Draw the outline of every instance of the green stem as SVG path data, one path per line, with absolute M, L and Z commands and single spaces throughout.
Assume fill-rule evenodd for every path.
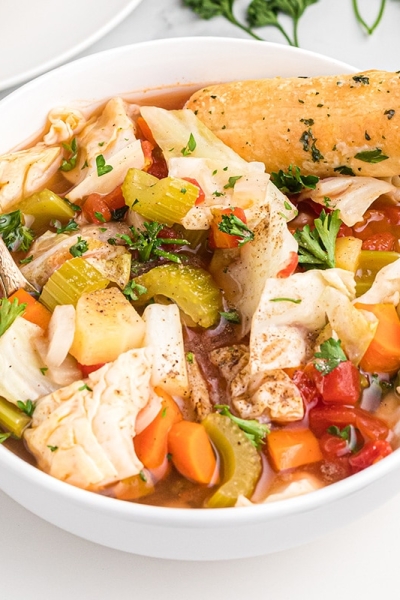
M 297 39 L 297 33 L 294 29 L 294 32 L 295 36 L 293 42 L 290 38 L 282 26 L 277 22 L 276 27 L 283 35 L 291 47 L 292 46 L 298 46 Z
M 379 12 L 376 19 L 371 27 L 365 22 L 359 10 L 358 5 L 358 0 L 352 0 L 354 12 L 358 21 L 365 29 L 370 36 L 378 26 L 382 18 L 385 8 L 386 0 L 381 0 L 381 4 L 380 7 Z
M 232 13 L 230 16 L 226 15 L 226 18 L 234 25 L 238 27 L 247 33 L 255 39 L 259 41 L 265 41 L 264 39 L 258 36 L 249 28 L 248 28 L 242 24 L 238 21 L 236 19 Z
M 298 38 L 298 24 L 299 20 L 298 18 L 294 18 L 293 21 L 293 36 L 294 46 L 299 47 Z

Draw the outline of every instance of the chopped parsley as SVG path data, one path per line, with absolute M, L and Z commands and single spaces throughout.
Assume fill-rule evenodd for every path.
M 23 314 L 27 305 L 24 303 L 19 304 L 18 299 L 14 298 L 12 302 L 6 298 L 2 298 L 0 302 L 0 336 L 2 336 L 5 332 L 13 323 L 17 317 Z
M 353 170 L 350 167 L 346 166 L 342 165 L 344 166 L 341 166 L 334 168 L 334 171 L 340 173 L 341 175 L 354 176 L 355 176 L 355 174 Z
M 0 433 L 0 444 L 3 444 L 11 435 L 11 433 Z
M 224 184 L 224 189 L 234 188 L 235 185 L 238 180 L 242 178 L 241 174 L 240 176 L 235 176 L 229 177 L 228 182 L 225 186 Z
M 291 302 L 295 304 L 299 304 L 303 301 L 301 299 L 297 299 L 282 297 L 278 297 L 280 298 L 273 298 L 268 301 L 273 302 Z
M 74 219 L 70 219 L 64 227 L 59 220 L 55 220 L 51 221 L 51 225 L 56 228 L 56 233 L 59 234 L 72 232 L 78 230 L 78 225 L 75 221 Z
M 386 155 L 382 154 L 382 149 L 378 148 L 368 151 L 363 151 L 356 154 L 354 158 L 367 163 L 375 164 L 384 161 L 390 158 Z
M 328 214 L 322 209 L 319 218 L 314 220 L 315 229 L 311 230 L 309 225 L 305 225 L 301 230 L 296 230 L 294 236 L 299 245 L 299 262 L 307 269 L 318 268 L 323 269 L 335 267 L 335 246 L 336 238 L 342 222 L 339 217 L 339 210 L 335 210 Z
M 146 262 L 153 258 L 158 257 L 164 258 L 176 263 L 182 263 L 181 258 L 172 252 L 164 251 L 160 246 L 169 244 L 178 245 L 187 245 L 189 241 L 179 238 L 161 238 L 157 236 L 164 227 L 164 225 L 157 222 L 143 222 L 144 230 L 138 230 L 135 226 L 130 226 L 131 236 L 124 234 L 118 234 L 118 237 L 122 239 L 128 246 L 130 250 L 138 250 L 139 262 Z
M 139 476 L 140 478 L 143 482 L 147 482 L 147 478 L 143 470 L 142 470 L 139 472 Z
M 20 258 L 19 263 L 23 265 L 24 264 L 29 264 L 33 259 L 33 255 L 31 255 L 23 259 L 21 259 Z
M 70 155 L 68 159 L 63 158 L 61 165 L 59 170 L 66 172 L 71 171 L 76 165 L 77 160 L 78 156 L 78 145 L 76 139 L 77 138 L 73 138 L 70 144 L 66 143 L 62 143 L 63 148 L 67 151 Z
M 184 156 L 189 156 L 196 148 L 196 142 L 194 137 L 192 133 L 191 133 L 189 137 L 189 138 L 188 142 L 184 148 L 182 148 L 181 153 Z
M 271 180 L 273 184 L 285 194 L 295 194 L 299 193 L 304 189 L 315 189 L 316 185 L 319 181 L 319 177 L 311 175 L 305 176 L 301 174 L 300 168 L 294 165 L 290 164 L 287 173 L 280 169 L 278 173 L 274 172 L 271 173 Z
M 26 251 L 30 248 L 33 240 L 33 232 L 23 224 L 23 218 L 20 210 L 17 210 L 0 216 L 0 234 L 8 250 L 13 251 L 19 250 Z
M 394 116 L 396 111 L 394 110 L 395 109 L 385 110 L 384 114 L 390 121 Z
M 271 432 L 268 426 L 254 419 L 249 420 L 236 417 L 230 411 L 229 406 L 225 405 L 215 405 L 215 408 L 220 414 L 230 418 L 235 423 L 239 426 L 251 443 L 258 449 L 264 444 L 264 438 Z
M 78 388 L 78 391 L 82 391 L 86 390 L 87 391 L 91 391 L 89 392 L 93 391 L 92 388 L 91 388 L 86 384 L 85 384 Z
M 113 168 L 111 165 L 107 165 L 104 156 L 100 154 L 96 158 L 96 162 L 97 174 L 99 177 L 104 175 L 113 170 Z
M 105 224 L 106 220 L 101 212 L 95 211 L 94 214 L 97 220 Z
M 363 85 L 369 85 L 370 82 L 369 77 L 361 75 L 356 75 L 351 78 L 355 81 L 353 82 L 359 83 Z
M 136 283 L 135 280 L 131 280 L 125 287 L 122 291 L 125 296 L 131 300 L 134 301 L 139 299 L 139 296 L 147 292 L 147 288 L 146 287 Z
M 54 452 L 58 450 L 58 446 L 47 445 L 47 447 L 51 450 L 49 451 Z
M 81 257 L 84 253 L 88 251 L 88 242 L 85 240 L 80 237 L 82 236 L 78 236 L 78 239 L 77 243 L 70 247 L 69 251 L 73 257 Z
M 317 140 L 313 135 L 311 128 L 307 129 L 309 130 L 304 131 L 299 140 L 302 143 L 304 152 L 311 152 L 312 162 L 319 162 L 325 158 L 320 151 L 316 146 L 316 142 Z
M 223 232 L 237 237 L 242 238 L 237 245 L 240 247 L 246 243 L 254 239 L 254 234 L 240 218 L 233 214 L 233 212 L 229 215 L 221 215 L 221 220 L 218 224 L 218 229 Z
M 344 352 L 341 347 L 341 341 L 330 338 L 320 345 L 320 352 L 316 352 L 314 355 L 317 360 L 313 361 L 317 370 L 324 376 L 328 374 L 336 368 L 339 364 L 348 360 Z
M 193 364 L 194 362 L 194 353 L 192 352 L 187 352 L 186 355 L 186 359 L 189 364 Z
M 232 323 L 239 324 L 241 323 L 241 319 L 239 314 L 237 310 L 231 310 L 224 312 L 225 311 L 220 311 L 220 315 L 227 321 Z
M 40 370 L 43 375 L 45 375 L 48 370 L 48 367 L 41 367 Z
M 35 409 L 35 403 L 30 400 L 25 401 L 27 402 L 19 401 L 17 401 L 17 405 L 19 409 L 30 417 L 32 417 L 33 413 Z

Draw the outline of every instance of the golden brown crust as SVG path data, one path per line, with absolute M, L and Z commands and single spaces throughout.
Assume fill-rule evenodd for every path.
M 279 78 L 242 81 L 216 85 L 205 88 L 193 94 L 186 104 L 212 131 L 246 160 L 264 161 L 268 172 L 287 170 L 289 164 L 298 165 L 304 174 L 312 174 L 324 177 L 340 174 L 337 168 L 350 167 L 356 175 L 383 177 L 389 177 L 400 174 L 400 74 L 382 71 L 368 71 L 363 73 L 307 78 Z M 356 153 L 376 151 L 381 156 L 389 157 L 376 163 L 363 161 L 355 158 Z

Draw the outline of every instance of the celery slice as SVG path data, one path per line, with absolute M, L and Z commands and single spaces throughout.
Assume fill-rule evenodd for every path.
M 78 300 L 82 294 L 106 288 L 109 283 L 109 279 L 105 278 L 98 270 L 87 261 L 81 257 L 77 257 L 67 261 L 57 270 L 53 273 L 43 288 L 40 298 L 40 300 L 49 310 L 53 311 L 56 306 L 62 304 L 71 304 L 75 307 Z
M 67 202 L 49 189 L 44 189 L 23 200 L 18 206 L 23 214 L 30 215 L 35 219 L 32 226 L 35 229 L 40 229 L 49 225 L 50 221 L 54 219 L 62 221 L 67 221 L 74 217 L 74 211 Z
M 22 438 L 23 432 L 30 423 L 31 419 L 28 415 L 21 411 L 18 407 L 1 397 L 0 398 L 0 427 L 8 432 L 12 433 L 16 438 Z
M 219 321 L 219 312 L 222 308 L 222 299 L 220 290 L 209 273 L 202 268 L 186 265 L 168 264 L 156 267 L 146 273 L 135 278 L 135 283 L 143 286 L 146 290 L 134 304 L 138 306 L 144 305 L 155 296 L 162 295 L 174 300 L 181 310 L 192 318 L 195 323 L 203 327 L 210 327 Z
M 234 506 L 240 494 L 246 497 L 251 497 L 261 472 L 261 459 L 256 449 L 237 424 L 228 417 L 217 413 L 210 413 L 202 422 L 221 459 L 223 483 L 207 502 L 207 506 L 212 508 Z
M 372 285 L 378 272 L 384 267 L 394 262 L 400 258 L 400 254 L 393 251 L 382 251 L 362 250 L 360 253 L 358 267 L 355 278 L 356 284 L 356 295 L 357 297 L 367 292 Z
M 122 191 L 127 205 L 136 212 L 145 218 L 151 221 L 156 221 L 170 226 L 181 221 L 195 204 L 199 191 L 197 186 L 183 179 L 168 177 L 160 180 L 138 169 L 130 168 L 122 185 Z

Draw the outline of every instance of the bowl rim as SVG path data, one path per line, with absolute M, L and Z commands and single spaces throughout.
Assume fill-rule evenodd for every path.
M 210 528 L 215 527 L 244 526 L 249 524 L 312 511 L 358 492 L 385 477 L 391 472 L 400 468 L 400 449 L 363 471 L 308 494 L 264 504 L 256 504 L 246 510 L 231 510 L 231 508 L 205 508 L 191 509 L 148 505 L 119 500 L 79 488 L 55 478 L 23 460 L 6 447 L 0 447 L 0 469 L 4 468 L 20 479 L 40 488 L 43 492 L 60 497 L 74 504 L 122 519 L 136 520 L 146 524 L 161 525 L 172 528 L 177 527 Z M 55 77 L 63 77 L 75 69 L 77 64 L 87 68 L 104 56 L 115 58 L 122 54 L 144 50 L 148 47 L 157 46 L 161 49 L 173 45 L 184 49 L 188 43 L 201 46 L 205 43 L 212 43 L 216 48 L 231 45 L 239 48 L 243 46 L 260 48 L 260 41 L 237 38 L 210 36 L 184 36 L 176 38 L 164 38 L 119 46 L 76 59 L 53 69 L 24 84 L 4 97 L 0 102 L 0 112 L 23 96 L 44 85 Z M 357 68 L 343 62 L 312 51 L 265 41 L 263 46 L 287 56 L 299 55 L 320 60 L 328 60 L 329 64 L 348 73 L 357 72 Z

